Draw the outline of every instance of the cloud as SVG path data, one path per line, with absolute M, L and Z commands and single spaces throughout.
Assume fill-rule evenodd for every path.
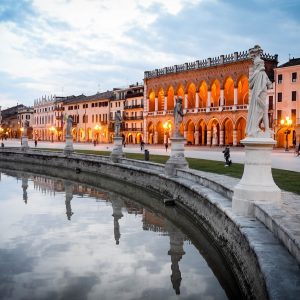
M 299 56 L 300 42 L 296 33 L 300 31 L 300 22 L 296 12 L 300 9 L 299 1 L 271 1 L 199 0 L 150 0 L 146 1 L 128 0 L 124 1 L 112 0 L 68 0 L 54 0 L 50 1 L 36 0 L 11 1 L 5 0 L 0 3 L 0 57 L 5 59 L 0 60 L 0 80 L 3 86 L 11 86 L 10 90 L 0 91 L 8 99 L 5 103 L 14 103 L 18 97 L 24 104 L 31 105 L 34 99 L 46 94 L 61 94 L 62 88 L 65 95 L 79 93 L 94 94 L 99 86 L 104 90 L 142 80 L 144 71 L 167 66 L 248 49 L 255 44 L 260 44 L 267 52 L 279 54 L 283 63 L 288 57 L 288 52 L 293 56 Z

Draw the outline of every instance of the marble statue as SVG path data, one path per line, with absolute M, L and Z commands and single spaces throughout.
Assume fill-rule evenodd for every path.
M 213 134 L 212 145 L 217 145 L 218 143 L 218 133 L 217 135 L 218 131 L 217 133 L 217 128 L 214 124 L 213 129 Z
M 115 114 L 115 136 L 118 137 L 120 136 L 120 131 L 122 120 L 121 112 L 118 110 Z
M 72 136 L 71 132 L 73 123 L 73 120 L 71 115 L 69 115 L 67 119 L 66 132 L 66 137 L 70 137 Z
M 183 112 L 182 103 L 182 97 L 179 96 L 177 99 L 176 104 L 174 108 L 174 117 L 175 131 L 175 135 L 180 135 L 180 125 L 183 120 L 183 116 L 184 116 Z
M 25 120 L 23 124 L 23 136 L 26 137 L 27 137 L 28 130 L 29 126 L 29 121 L 27 120 Z
M 272 88 L 272 83 L 269 79 L 265 71 L 264 62 L 260 57 L 260 46 L 255 46 L 250 52 L 254 58 L 254 62 L 253 73 L 250 77 L 249 82 L 249 87 L 252 91 L 251 94 L 251 98 L 249 106 L 247 122 L 246 129 L 246 135 L 249 137 L 271 137 L 271 132 L 269 126 L 268 114 L 267 93 L 267 89 Z M 259 125 L 262 119 L 265 130 L 264 132 L 260 129 Z

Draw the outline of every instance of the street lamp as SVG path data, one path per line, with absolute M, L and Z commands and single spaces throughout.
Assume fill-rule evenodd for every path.
M 288 128 L 292 125 L 292 121 L 288 116 L 284 119 L 281 119 L 280 123 L 281 125 L 286 127 L 286 131 L 285 129 L 284 133 L 286 136 L 286 138 L 285 151 L 289 151 L 288 146 L 288 135 L 290 134 L 291 130 Z
M 170 122 L 171 121 L 166 121 L 163 125 L 164 131 L 166 138 L 165 144 L 166 142 L 167 144 L 169 139 L 170 133 L 172 126 Z
M 98 144 L 99 134 L 99 133 L 101 129 L 101 124 L 99 127 L 98 123 L 94 128 L 94 129 L 96 133 L 96 140 Z
M 22 144 L 22 140 L 24 128 L 22 127 L 20 127 L 20 132 L 21 146 Z
M 53 137 L 54 137 L 54 133 L 56 130 L 52 125 L 49 129 L 49 130 L 51 133 L 51 142 L 53 143 L 54 142 Z

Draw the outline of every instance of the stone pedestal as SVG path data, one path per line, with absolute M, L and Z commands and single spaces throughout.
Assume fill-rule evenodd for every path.
M 74 150 L 73 145 L 73 141 L 72 137 L 66 137 L 66 142 L 64 150 L 64 153 L 67 155 L 71 154 Z
M 24 152 L 25 151 L 29 149 L 28 138 L 27 136 L 23 136 L 22 139 L 22 144 L 21 148 Z
M 188 163 L 185 158 L 184 153 L 184 144 L 186 140 L 182 137 L 173 137 L 170 139 L 171 143 L 171 152 L 169 160 L 166 163 L 165 167 L 165 171 L 166 175 L 171 176 L 176 176 L 176 169 L 183 169 L 188 168 Z
M 122 137 L 114 137 L 114 142 L 113 149 L 111 153 L 110 157 L 113 162 L 118 162 L 118 158 L 119 159 L 124 157 L 124 155 L 122 147 Z
M 234 213 L 246 216 L 253 216 L 254 211 L 253 204 L 257 201 L 271 202 L 275 204 L 280 204 L 281 198 L 281 191 L 275 183 L 272 176 L 271 169 L 271 153 L 276 141 L 271 138 L 252 138 L 248 137 L 240 142 L 245 145 L 245 163 L 243 176 L 239 183 L 235 187 L 232 202 L 232 207 Z

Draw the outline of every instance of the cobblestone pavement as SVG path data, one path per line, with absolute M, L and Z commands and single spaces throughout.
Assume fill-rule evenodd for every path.
M 300 156 L 296 157 L 292 148 L 289 152 L 285 152 L 284 149 L 277 149 L 272 151 L 272 167 L 275 168 L 300 172 Z M 206 159 L 220 161 L 224 161 L 223 152 L 222 154 L 223 147 L 187 146 L 185 148 L 185 157 Z M 112 149 L 112 144 L 99 144 L 95 146 L 91 143 L 74 143 L 74 149 L 104 150 L 111 151 Z M 243 148 L 235 148 L 231 147 L 231 161 L 239 163 L 244 163 L 245 152 Z M 169 146 L 167 153 L 163 145 L 145 145 L 145 149 L 149 150 L 151 154 L 169 155 L 171 150 Z M 38 141 L 38 148 L 54 148 L 63 149 L 65 144 L 62 142 L 44 142 Z M 128 144 L 123 150 L 124 152 L 143 153 L 138 145 Z M 14 139 L 3 141 L 6 147 L 20 147 L 20 139 Z M 34 148 L 34 142 L 29 140 L 29 146 Z

